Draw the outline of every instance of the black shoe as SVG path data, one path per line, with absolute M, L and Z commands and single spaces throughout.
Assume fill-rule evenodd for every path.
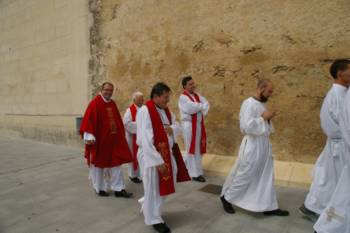
M 135 183 L 142 183 L 142 179 L 141 181 L 138 177 L 129 177 L 130 180 Z
M 129 198 L 133 196 L 133 193 L 129 193 L 125 191 L 127 190 L 124 189 L 120 191 L 116 191 L 114 192 L 115 196 L 116 197 L 120 197 Z
M 316 222 L 319 216 L 318 214 L 312 211 L 305 207 L 304 203 L 299 209 L 300 213 L 301 213 L 311 221 L 314 222 Z
M 206 182 L 206 179 L 201 175 L 197 177 L 193 177 L 192 180 L 199 182 Z
M 234 214 L 235 212 L 235 211 L 231 203 L 228 202 L 224 197 L 225 196 L 221 196 L 220 199 L 222 203 L 223 207 L 226 212 L 230 214 Z
M 162 233 L 170 233 L 171 231 L 169 227 L 164 223 L 157 223 L 159 224 L 154 224 L 153 227 L 157 232 Z
M 97 194 L 102 197 L 108 197 L 110 194 L 105 191 L 99 191 Z
M 289 212 L 285 210 L 277 209 L 276 210 L 268 211 L 264 211 L 263 214 L 269 216 L 289 216 Z

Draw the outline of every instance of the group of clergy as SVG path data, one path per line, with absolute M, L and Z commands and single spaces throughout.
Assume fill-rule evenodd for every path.
M 334 61 L 330 67 L 330 75 L 334 78 L 334 83 L 328 92 L 322 104 L 320 115 L 321 127 L 324 133 L 327 137 L 326 145 L 317 160 L 313 170 L 313 180 L 309 192 L 306 197 L 304 204 L 299 208 L 300 212 L 310 219 L 311 221 L 316 222 L 314 226 L 315 232 L 322 233 L 350 233 L 350 93 L 349 89 L 350 81 L 350 60 L 340 59 Z
M 183 92 L 179 98 L 180 125 L 176 120 L 175 116 L 168 108 L 171 91 L 170 87 L 162 82 L 157 83 L 151 88 L 150 99 L 145 102 L 142 92 L 135 92 L 132 97 L 132 103 L 122 118 L 116 104 L 112 99 L 114 88 L 113 83 L 107 82 L 102 84 L 100 93 L 91 101 L 85 113 L 80 129 L 85 145 L 85 157 L 89 167 L 89 176 L 94 190 L 100 196 L 109 196 L 109 189 L 113 191 L 116 197 L 130 198 L 133 194 L 126 191 L 121 165 L 127 164 L 130 181 L 143 184 L 144 194 L 139 200 L 146 225 L 151 225 L 157 232 L 164 233 L 172 232 L 162 217 L 161 210 L 165 197 L 175 192 L 175 183 L 192 180 L 198 182 L 205 182 L 202 166 L 202 157 L 206 152 L 207 139 L 204 120 L 209 110 L 209 102 L 195 91 L 196 87 L 194 79 L 190 76 L 185 76 L 182 80 Z M 315 222 L 314 229 L 320 233 L 350 233 L 350 94 L 347 90 L 350 83 L 350 60 L 335 60 L 329 70 L 335 82 L 324 100 L 321 111 L 321 126 L 328 139 L 325 147 L 316 163 L 313 174 L 313 182 L 304 204 L 300 207 L 300 211 Z M 223 186 L 220 198 L 224 210 L 231 215 L 235 213 L 235 206 L 254 212 L 260 212 L 268 216 L 288 216 L 289 212 L 278 207 L 274 183 L 273 158 L 269 135 L 274 132 L 272 120 L 277 114 L 276 110 L 268 108 L 267 103 L 275 88 L 270 80 L 264 79 L 258 81 L 255 95 L 243 101 L 239 115 L 241 133 L 244 135 L 236 161 Z M 183 156 L 176 141 L 177 136 L 182 134 L 186 151 Z
M 152 225 L 157 232 L 171 232 L 161 216 L 161 206 L 165 196 L 175 192 L 175 183 L 192 180 L 199 182 L 205 182 L 202 166 L 202 155 L 206 153 L 206 134 L 204 122 L 204 116 L 209 112 L 209 103 L 204 97 L 195 92 L 196 84 L 191 76 L 185 76 L 181 82 L 184 90 L 179 99 L 179 108 L 181 116 L 181 125 L 176 121 L 175 116 L 168 108 L 171 90 L 165 83 L 160 82 L 155 84 L 151 91 L 150 98 L 145 104 L 142 92 L 135 92 L 132 97 L 132 104 L 125 112 L 123 120 L 116 104 L 112 99 L 114 88 L 113 83 L 107 82 L 102 84 L 100 93 L 90 102 L 85 113 L 80 129 L 85 145 L 85 157 L 89 166 L 89 177 L 96 193 L 100 196 L 110 196 L 108 189 L 113 190 L 116 197 L 130 198 L 133 194 L 126 191 L 121 165 L 126 163 L 128 167 L 128 177 L 135 183 L 143 183 L 144 195 L 139 201 L 145 220 L 146 225 Z M 183 157 L 175 138 L 182 132 L 187 153 Z

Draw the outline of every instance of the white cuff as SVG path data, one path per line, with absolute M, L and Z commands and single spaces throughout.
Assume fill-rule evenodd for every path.
M 86 141 L 96 141 L 96 139 L 94 135 L 86 132 L 84 132 L 84 137 L 83 135 L 84 143 L 86 143 Z

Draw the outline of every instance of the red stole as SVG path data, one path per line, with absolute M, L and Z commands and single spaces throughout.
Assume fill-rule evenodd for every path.
M 132 150 L 133 160 L 133 168 L 135 172 L 138 168 L 138 162 L 137 158 L 138 146 L 136 142 L 136 134 L 132 134 L 132 144 L 133 152 Z M 132 121 L 133 122 L 137 121 L 136 120 L 137 108 L 134 103 L 130 106 L 130 110 Z
M 168 195 L 175 192 L 174 180 L 173 176 L 171 160 L 171 155 L 168 137 L 165 131 L 162 121 L 154 103 L 151 99 L 146 104 L 148 109 L 152 125 L 154 137 L 154 145 L 155 147 L 162 157 L 166 168 L 168 169 L 163 173 L 158 170 L 159 182 L 159 190 L 160 196 Z M 178 171 L 177 176 L 177 181 L 181 182 L 190 180 L 190 178 L 182 157 L 181 153 L 176 143 L 174 143 L 174 148 L 172 148 L 174 157 L 177 164 Z M 170 124 L 172 123 L 171 118 L 171 114 L 168 108 L 165 109 L 165 111 Z
M 191 115 L 192 121 L 192 133 L 191 142 L 189 150 L 189 154 L 195 154 L 195 149 L 196 137 L 197 119 L 197 113 Z M 202 155 L 206 153 L 206 133 L 204 123 L 204 118 L 202 113 L 201 130 L 200 150 L 200 154 Z M 193 97 L 186 91 L 184 91 L 183 94 L 187 96 L 193 102 L 195 102 L 200 103 L 200 99 L 198 95 L 195 93 L 193 93 L 194 97 L 194 100 Z
M 92 164 L 97 167 L 101 168 L 105 168 L 119 166 L 124 163 L 132 162 L 132 156 L 125 137 L 125 129 L 118 109 L 116 103 L 112 100 L 106 104 L 101 96 L 97 95 L 90 103 L 84 115 L 80 129 L 81 137 L 86 132 L 94 135 L 96 139 L 95 145 L 85 145 L 85 158 L 87 159 L 88 165 Z

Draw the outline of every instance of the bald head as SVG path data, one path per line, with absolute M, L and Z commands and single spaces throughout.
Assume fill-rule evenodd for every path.
M 265 88 L 265 87 L 269 85 L 267 84 L 271 84 L 273 83 L 269 80 L 267 79 L 260 79 L 257 84 L 257 88 Z
M 262 79 L 258 81 L 257 86 L 257 92 L 256 97 L 262 102 L 267 102 L 269 98 L 272 95 L 273 91 L 273 85 L 271 81 L 267 79 Z

